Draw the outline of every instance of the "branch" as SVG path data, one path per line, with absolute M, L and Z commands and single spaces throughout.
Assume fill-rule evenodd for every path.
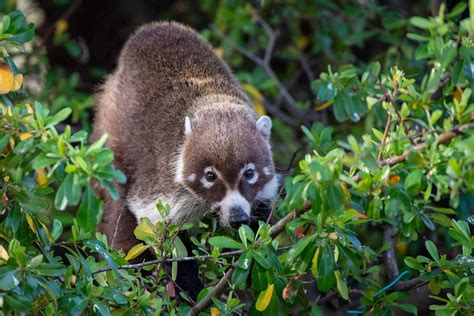
M 386 138 L 392 121 L 392 115 L 390 114 L 389 113 L 385 129 L 383 134 L 383 138 L 381 144 L 379 148 L 379 151 L 377 159 L 380 160 L 381 160 L 383 152 L 384 147 L 386 142 Z
M 199 315 L 200 312 L 204 310 L 210 305 L 212 301 L 212 297 L 219 297 L 227 286 L 228 283 L 232 276 L 234 269 L 232 266 L 231 268 L 229 268 L 225 274 L 219 281 L 213 289 L 201 300 L 192 308 L 188 314 L 188 316 L 192 316 Z
M 211 255 L 202 255 L 200 256 L 190 256 L 178 258 L 168 258 L 158 259 L 146 261 L 139 263 L 134 264 L 120 265 L 116 268 L 122 270 L 127 269 L 138 269 L 146 266 L 158 264 L 163 264 L 177 262 L 184 262 L 202 260 L 208 260 L 215 258 Z M 218 256 L 224 258 L 230 257 L 234 257 L 242 254 L 245 250 L 236 250 L 235 251 L 223 252 Z M 91 273 L 95 274 L 111 270 L 113 269 L 109 266 L 105 266 L 96 270 Z M 282 247 L 277 250 L 282 251 L 290 249 L 292 247 Z
M 461 133 L 464 129 L 474 128 L 474 122 L 470 122 L 462 125 L 457 126 L 451 130 L 447 132 L 441 134 L 436 141 L 437 144 L 443 144 L 448 142 L 455 137 Z M 381 165 L 387 165 L 391 167 L 405 161 L 411 150 L 406 150 L 402 155 L 396 156 L 391 157 L 381 161 L 380 162 Z M 422 151 L 427 147 L 427 143 L 425 142 L 413 146 L 413 150 Z
M 261 58 L 250 51 L 229 38 L 219 29 L 215 26 L 211 24 L 211 29 L 215 31 L 220 36 L 229 43 L 240 53 L 252 61 L 259 66 L 264 69 L 267 74 L 276 84 L 280 94 L 284 100 L 287 105 L 288 109 L 294 116 L 304 120 L 304 113 L 297 105 L 295 100 L 285 87 L 281 82 L 273 70 L 270 65 L 270 61 L 277 34 L 272 30 L 267 23 L 260 19 L 260 22 L 269 35 L 270 38 L 265 51 L 265 57 Z
M 393 226 L 390 225 L 386 225 L 384 231 L 384 243 L 390 243 L 390 244 L 389 248 L 385 251 L 384 255 L 384 259 L 388 272 L 389 278 L 390 280 L 395 278 L 399 275 L 398 266 L 396 261 L 394 248 L 395 242 L 395 238 Z

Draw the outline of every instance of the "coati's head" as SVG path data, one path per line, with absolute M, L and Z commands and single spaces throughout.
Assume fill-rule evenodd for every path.
M 204 201 L 211 209 L 219 214 L 221 225 L 237 227 L 244 223 L 248 223 L 251 217 L 252 206 L 260 202 L 270 202 L 275 198 L 278 186 L 278 181 L 273 162 L 269 140 L 272 123 L 268 116 L 262 116 L 258 120 L 246 106 L 227 107 L 203 111 L 185 119 L 184 125 L 185 139 L 180 155 L 176 178 L 178 182 Z

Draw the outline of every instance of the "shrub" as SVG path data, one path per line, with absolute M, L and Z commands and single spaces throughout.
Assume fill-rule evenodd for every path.
M 113 184 L 125 182 L 124 174 L 112 167 L 113 153 L 104 147 L 105 137 L 88 145 L 86 131 L 72 132 L 68 126 L 60 133 L 56 127 L 72 113 L 70 109 L 59 109 L 51 116 L 48 106 L 31 100 L 22 91 L 22 77 L 9 53 L 33 39 L 33 26 L 25 23 L 24 17 L 18 10 L 3 17 L 0 34 L 3 59 L 0 69 L 0 90 L 2 97 L 0 127 L 1 176 L 0 233 L 0 305 L 4 314 L 26 313 L 43 314 L 196 314 L 202 311 L 214 315 L 247 311 L 251 314 L 287 314 L 295 311 L 317 315 L 332 312 L 331 305 L 353 314 L 393 314 L 398 309 L 417 314 L 417 302 L 407 301 L 410 290 L 426 285 L 436 301 L 429 306 L 438 315 L 474 315 L 473 262 L 472 251 L 474 243 L 470 228 L 474 221 L 466 203 L 474 192 L 474 106 L 472 92 L 474 85 L 474 1 L 470 1 L 467 17 L 463 18 L 468 6 L 463 1 L 449 11 L 442 4 L 436 17 L 425 18 L 416 16 L 406 20 L 400 16 L 390 22 L 410 30 L 403 42 L 412 47 L 421 74 L 404 73 L 402 66 L 411 64 L 406 55 L 404 62 L 384 67 L 377 61 L 360 66 L 350 65 L 331 67 L 310 82 L 313 103 L 306 105 L 291 101 L 291 95 L 284 96 L 286 104 L 308 112 L 327 111 L 342 125 L 363 120 L 368 129 L 333 139 L 333 128 L 317 123 L 309 126 L 303 118 L 301 131 L 308 143 L 307 153 L 290 176 L 285 178 L 285 195 L 273 211 L 273 225 L 261 222 L 257 232 L 244 225 L 234 232 L 218 228 L 213 220 L 205 220 L 195 229 L 190 224 L 176 225 L 165 222 L 154 225 L 143 218 L 134 233 L 141 242 L 126 254 L 108 247 L 106 237 L 93 231 L 101 216 L 101 202 L 94 192 L 93 185 L 101 186 L 113 197 L 118 196 Z M 260 111 L 265 111 L 270 103 L 261 103 L 261 97 L 271 100 L 289 92 L 270 67 L 268 58 L 257 53 L 242 49 L 237 39 L 223 50 L 225 55 L 236 49 L 246 57 L 257 62 L 257 68 L 247 77 L 258 82 L 262 77 L 268 86 L 246 86 Z M 206 287 L 195 302 L 175 287 L 179 260 L 198 260 Z M 177 234 L 180 230 L 194 229 L 195 252 L 188 254 Z M 149 248 L 157 252 L 157 260 L 136 264 L 127 263 Z M 234 13 L 259 18 L 254 7 L 245 6 Z M 75 212 L 74 220 L 69 225 L 61 214 L 68 211 Z M 165 216 L 170 207 L 158 202 L 156 210 Z M 319 37 L 314 49 L 327 49 Z M 226 33 L 215 29 L 220 38 L 228 39 Z M 62 248 L 67 262 L 57 255 Z M 263 20 L 258 21 L 264 28 L 271 26 Z M 219 8 L 225 12 L 230 8 L 226 4 Z M 145 278 L 142 270 L 153 271 Z M 242 28 L 251 33 L 255 31 L 248 26 Z

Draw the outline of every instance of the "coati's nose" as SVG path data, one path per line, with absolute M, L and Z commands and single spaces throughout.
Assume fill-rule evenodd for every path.
M 243 210 L 240 206 L 234 206 L 230 208 L 229 223 L 232 228 L 237 228 L 244 224 L 248 224 L 250 219 L 249 216 Z

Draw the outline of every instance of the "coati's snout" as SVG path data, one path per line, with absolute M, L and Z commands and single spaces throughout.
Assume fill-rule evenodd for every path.
M 229 218 L 228 220 L 231 227 L 236 228 L 237 228 L 244 224 L 248 224 L 250 221 L 250 216 L 239 206 L 233 206 L 232 208 L 231 206 Z
M 181 150 L 176 180 L 208 205 L 208 209 L 218 214 L 222 226 L 238 227 L 243 224 L 248 224 L 252 216 L 252 207 L 258 202 L 272 203 L 277 193 L 278 180 L 275 174 L 269 141 L 271 126 L 271 119 L 266 116 L 259 118 L 251 117 L 245 112 L 236 111 L 232 106 L 228 106 L 219 111 L 214 110 L 206 116 L 202 114 L 186 117 L 185 126 L 185 141 Z

